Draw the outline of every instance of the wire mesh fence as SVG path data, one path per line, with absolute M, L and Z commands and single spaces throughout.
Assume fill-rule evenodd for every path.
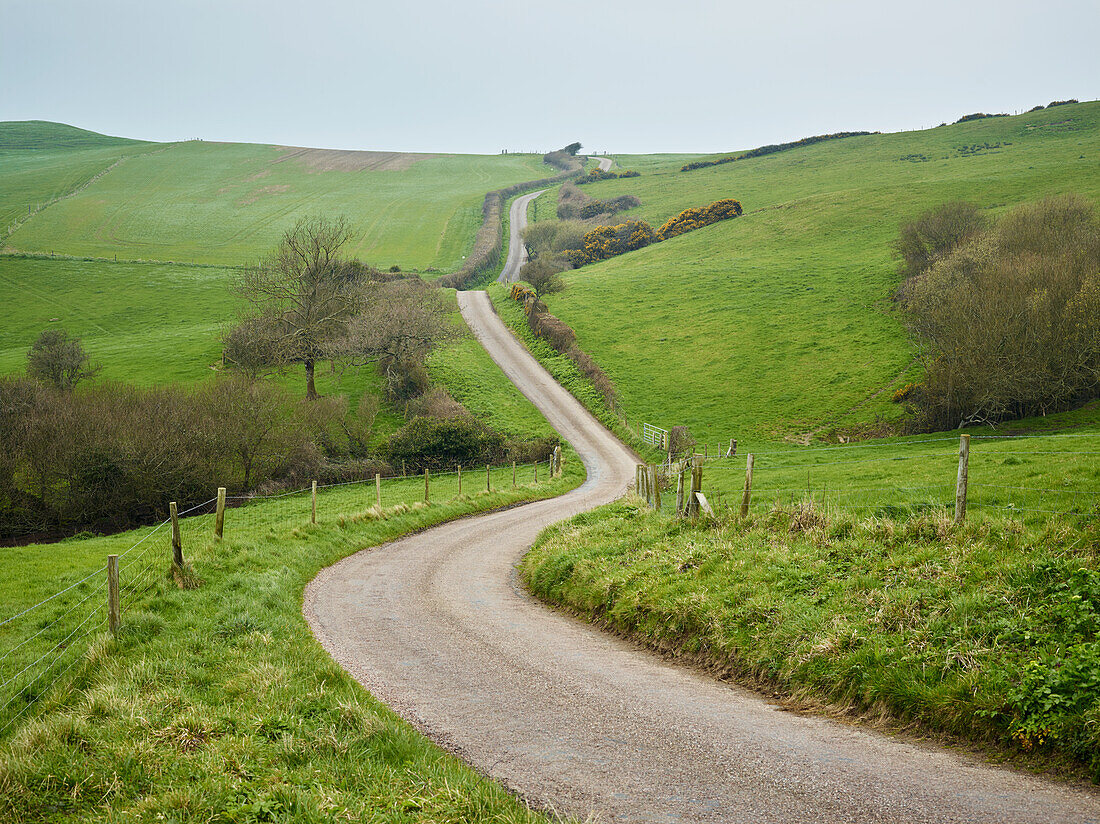
M 215 534 L 219 500 L 218 496 L 179 509 L 175 524 L 171 518 L 132 532 L 90 542 L 107 552 L 88 554 L 74 562 L 69 581 L 54 579 L 57 590 L 38 594 L 45 581 L 30 582 L 24 600 L 17 594 L 8 597 L 6 614 L 0 611 L 0 739 L 8 735 L 53 689 L 67 684 L 98 638 L 108 639 L 108 554 L 117 555 L 119 608 L 124 617 L 143 607 L 165 587 L 180 584 L 174 577 L 172 545 L 177 529 L 186 565 L 189 548 L 205 547 L 218 540 Z M 469 498 L 486 491 L 501 492 L 548 482 L 560 468 L 560 452 L 552 459 L 536 463 L 454 468 L 445 471 L 317 485 L 276 493 L 225 497 L 222 514 L 226 541 L 245 536 L 249 539 L 284 538 L 294 529 L 358 518 L 379 518 L 427 505 Z M 50 544 L 77 556 L 80 543 Z M 41 566 L 50 569 L 48 559 Z

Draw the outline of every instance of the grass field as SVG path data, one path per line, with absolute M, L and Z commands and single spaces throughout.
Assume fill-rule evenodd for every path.
M 0 244 L 17 224 L 56 199 L 80 188 L 125 157 L 151 150 L 156 145 L 102 135 L 59 124 L 37 121 L 17 123 L 0 123 Z
M 646 219 L 655 226 L 682 209 L 729 197 L 741 199 L 747 214 L 620 257 L 567 273 L 568 291 L 548 299 L 550 309 L 576 330 L 580 344 L 606 370 L 618 388 L 626 415 L 666 427 L 685 423 L 700 440 L 736 437 L 746 442 L 769 441 L 873 424 L 877 417 L 896 419 L 901 411 L 889 401 L 895 384 L 913 379 L 910 349 L 889 298 L 898 280 L 890 246 L 901 222 L 940 202 L 966 198 L 994 211 L 1051 194 L 1075 191 L 1100 203 L 1100 103 L 1086 103 L 1012 117 L 989 119 L 924 131 L 851 138 L 691 172 L 678 172 L 686 156 L 617 156 L 620 167 L 641 171 L 641 177 L 590 184 L 583 189 L 592 198 L 636 194 L 643 204 L 626 215 Z
M 460 498 L 454 474 L 433 481 L 431 506 L 424 506 L 422 479 L 385 481 L 382 518 L 374 509 L 374 484 L 325 489 L 318 495 L 318 523 L 311 526 L 309 494 L 292 495 L 228 509 L 224 541 L 212 538 L 211 515 L 183 519 L 184 553 L 202 586 L 180 590 L 164 575 L 170 556 L 166 529 L 5 550 L 0 637 L 4 726 L 26 705 L 13 698 L 8 676 L 32 663 L 27 675 L 15 677 L 16 695 L 42 694 L 19 729 L 3 731 L 7 746 L 0 756 L 0 818 L 10 822 L 111 820 L 328 821 L 338 820 L 437 821 L 536 819 L 509 794 L 434 746 L 363 691 L 316 643 L 301 614 L 303 589 L 320 569 L 351 553 L 450 518 L 565 491 L 584 479 L 580 461 L 566 460 L 564 477 L 532 486 L 528 466 L 513 490 L 510 467 L 493 472 L 494 493 L 484 494 L 484 473 L 468 477 Z M 103 632 L 103 565 L 107 552 L 126 553 L 120 562 L 124 627 L 117 642 Z M 75 587 L 20 619 L 6 619 L 73 583 Z M 47 687 L 64 667 L 68 670 L 54 690 Z
M 459 266 L 481 221 L 480 208 L 484 192 L 545 174 L 540 156 L 422 155 L 311 150 L 303 155 L 284 147 L 194 141 L 163 145 L 127 160 L 86 188 L 36 214 L 7 239 L 9 249 L 89 257 L 231 264 L 252 263 L 272 249 L 283 231 L 304 215 L 346 215 L 354 227 L 354 237 L 346 252 L 376 266 L 448 270 Z M 61 185 L 58 171 L 36 199 L 41 200 Z M 38 157 L 38 151 L 12 150 L 7 157 Z M 0 189 L 7 189 L 7 170 L 0 175 Z M 20 191 L 16 209 L 31 195 Z

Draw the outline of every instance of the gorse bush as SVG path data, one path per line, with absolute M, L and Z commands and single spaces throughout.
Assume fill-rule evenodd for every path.
M 698 229 L 717 222 L 737 217 L 742 214 L 742 205 L 735 199 L 722 199 L 704 207 L 694 207 L 683 211 L 665 222 L 657 231 L 657 235 L 662 241 L 693 230 Z
M 1091 204 L 1077 196 L 1063 196 L 1016 208 L 986 231 L 966 231 L 963 240 L 908 279 L 900 291 L 907 326 L 925 371 L 924 381 L 901 398 L 917 416 L 917 426 L 935 429 L 1043 414 L 1075 406 L 1100 395 L 1100 223 Z M 972 220 L 958 225 L 973 227 Z
M 738 155 L 727 156 L 711 160 L 693 161 L 681 167 L 680 171 L 685 172 L 694 170 L 772 154 L 792 149 L 799 148 L 826 141 L 875 134 L 877 132 L 859 131 L 811 136 L 795 141 L 778 144 L 770 144 L 753 149 Z
M 575 266 L 581 266 L 646 247 L 659 239 L 652 227 L 644 221 L 629 220 L 613 226 L 601 226 L 584 233 L 581 248 L 567 251 L 565 255 L 566 259 Z

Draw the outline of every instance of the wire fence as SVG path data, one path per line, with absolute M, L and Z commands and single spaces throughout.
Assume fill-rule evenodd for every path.
M 858 514 L 896 517 L 924 513 L 955 513 L 962 494 L 962 508 L 989 517 L 1014 517 L 1029 523 L 1049 520 L 1051 515 L 1093 524 L 1100 516 L 1100 435 L 1086 432 L 1036 436 L 969 435 L 964 484 L 960 487 L 960 438 L 947 436 L 861 444 L 767 449 L 731 457 L 696 448 L 691 453 L 674 456 L 656 468 L 662 510 L 675 510 L 680 471 L 689 464 L 703 467 L 701 490 L 711 507 L 743 507 L 750 454 L 753 462 L 746 511 L 762 512 L 777 506 L 811 503 L 820 510 L 847 510 Z M 652 506 L 656 500 L 643 476 L 639 488 Z
M 316 485 L 278 493 L 225 496 L 222 514 L 224 538 L 282 539 L 295 529 L 358 518 L 379 518 L 434 503 L 445 503 L 487 491 L 496 492 L 548 482 L 561 468 L 560 450 L 547 462 L 459 468 L 444 471 Z M 52 694 L 60 695 L 98 640 L 109 639 L 108 566 L 104 554 L 70 575 L 75 579 L 44 595 L 26 599 L 34 603 L 10 605 L 10 615 L 0 614 L 0 739 L 7 736 Z M 177 534 L 185 559 L 187 548 L 204 547 L 217 540 L 219 496 L 180 509 L 174 523 L 171 518 L 130 533 L 103 540 L 117 556 L 119 610 L 123 617 L 141 610 L 164 588 L 177 585 L 179 570 L 173 570 L 173 547 Z M 74 548 L 73 544 L 52 544 L 48 547 Z M 29 594 L 38 582 L 28 582 Z

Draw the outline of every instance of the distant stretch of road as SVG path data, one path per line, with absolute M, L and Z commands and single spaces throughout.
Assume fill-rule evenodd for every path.
M 519 281 L 519 271 L 528 258 L 526 249 L 521 241 L 521 232 L 527 225 L 527 213 L 529 204 L 546 190 L 540 190 L 516 198 L 511 205 L 509 212 L 509 249 L 506 261 L 501 273 L 497 280 L 502 283 L 513 283 Z M 612 159 L 608 157 L 600 157 L 596 159 L 601 170 L 608 171 L 612 164 Z
M 509 212 L 509 248 L 505 264 L 498 279 L 499 283 L 513 283 L 518 281 L 520 269 L 528 259 L 527 251 L 522 241 L 521 235 L 522 231 L 527 225 L 527 212 L 529 204 L 546 190 L 543 189 L 516 198 L 512 203 Z
M 315 634 L 332 656 L 369 690 L 430 737 L 532 802 L 583 819 L 593 812 L 608 822 L 810 822 L 939 822 L 1100 822 L 1100 796 L 1094 788 L 1058 783 L 989 765 L 952 751 L 826 719 L 787 712 L 764 697 L 668 662 L 630 643 L 542 605 L 526 593 L 514 568 L 543 527 L 621 496 L 633 478 L 636 457 L 559 386 L 502 324 L 484 292 L 459 292 L 458 301 L 465 320 L 497 363 L 581 456 L 589 475 L 583 486 L 558 498 L 453 522 L 350 557 L 323 571 L 307 588 L 304 612 Z

